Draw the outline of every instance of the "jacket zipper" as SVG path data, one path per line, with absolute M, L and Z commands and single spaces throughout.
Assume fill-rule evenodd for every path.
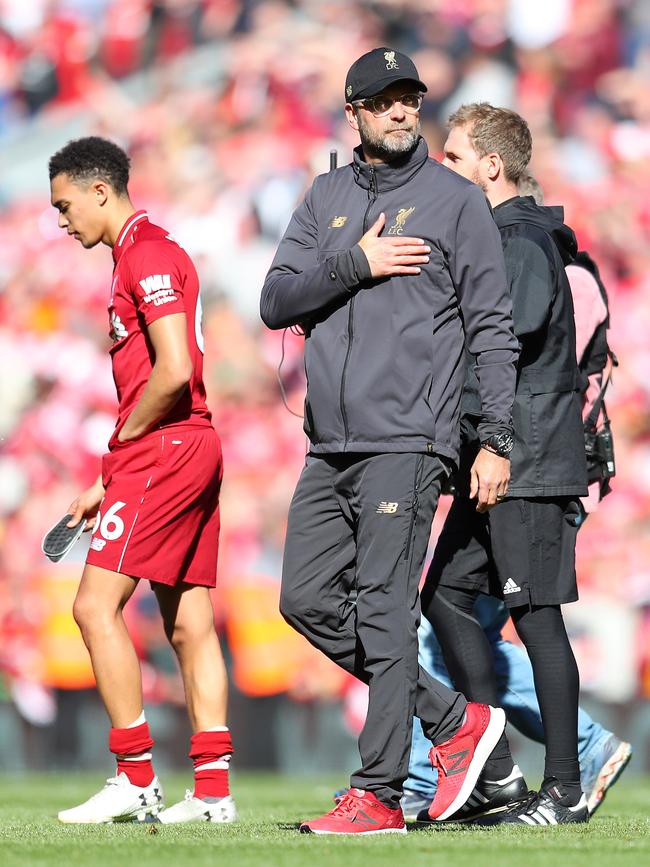
M 347 446 L 349 435 L 348 420 L 345 405 L 344 396 L 347 368 L 352 346 L 354 331 L 354 308 L 355 296 L 353 295 L 350 301 L 348 316 L 348 324 L 347 328 L 348 338 L 348 344 L 341 378 L 340 397 L 340 406 L 344 428 L 344 450 Z M 370 171 L 368 195 L 369 201 L 363 219 L 363 225 L 362 234 L 366 233 L 369 212 L 377 197 L 377 188 L 374 168 L 370 165 Z

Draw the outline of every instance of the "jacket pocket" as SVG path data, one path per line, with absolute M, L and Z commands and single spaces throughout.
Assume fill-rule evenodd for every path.
M 424 465 L 424 455 L 420 454 L 416 458 L 415 466 L 413 488 L 413 494 L 411 508 L 411 513 L 408 530 L 404 559 L 409 562 L 412 548 L 412 541 L 416 519 L 419 507 L 419 488 L 422 477 Z
M 307 399 L 305 399 L 304 406 L 304 416 L 303 431 L 313 443 L 319 441 L 315 437 L 313 414 L 309 403 Z
M 319 263 L 324 263 L 327 259 L 344 252 L 346 252 L 346 248 L 342 248 L 338 249 L 319 249 L 317 253 L 317 258 Z
M 576 390 L 579 386 L 577 370 L 552 374 L 522 370 L 520 377 L 520 389 L 532 394 L 562 393 Z

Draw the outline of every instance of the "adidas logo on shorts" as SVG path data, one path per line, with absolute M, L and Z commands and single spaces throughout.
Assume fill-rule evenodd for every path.
M 508 579 L 508 581 L 504 584 L 503 589 L 503 594 L 510 594 L 518 592 L 521 592 L 521 587 L 517 585 L 513 579 Z

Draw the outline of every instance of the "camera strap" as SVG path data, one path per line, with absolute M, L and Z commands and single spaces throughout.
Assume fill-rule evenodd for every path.
M 589 414 L 584 422 L 584 428 L 586 432 L 595 432 L 597 428 L 597 423 L 602 410 L 606 425 L 609 421 L 604 401 L 606 391 L 612 379 L 613 369 L 618 366 L 618 360 L 613 352 L 608 349 L 609 361 L 610 362 L 607 366 L 607 372 L 598 395 Z

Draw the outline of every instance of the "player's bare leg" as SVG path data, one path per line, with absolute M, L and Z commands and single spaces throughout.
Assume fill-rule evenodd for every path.
M 108 746 L 117 758 L 117 772 L 98 793 L 79 806 L 59 812 L 59 820 L 68 823 L 103 823 L 144 819 L 149 815 L 155 816 L 163 806 L 162 789 L 153 771 L 150 749 L 154 744 L 144 717 L 140 666 L 123 618 L 123 610 L 138 584 L 138 580 L 125 575 L 87 564 L 84 570 L 73 608 L 73 613 L 89 652 L 99 692 L 112 723 Z
M 160 814 L 160 821 L 164 823 L 195 821 L 232 822 L 236 817 L 235 805 L 229 794 L 228 770 L 233 748 L 226 722 L 227 706 L 227 677 L 219 642 L 215 629 L 211 598 L 207 587 L 187 585 L 172 587 L 157 585 L 155 589 L 168 638 L 176 653 L 182 673 L 189 716 L 193 731 L 190 753 L 195 768 L 195 784 L 193 792 L 188 791 L 185 800 Z
M 220 646 L 214 625 L 214 614 L 208 588 L 196 585 L 183 585 L 176 587 L 157 585 L 154 589 L 164 622 L 166 634 L 177 656 L 182 674 L 189 717 L 194 733 L 226 725 L 227 703 L 227 677 Z
M 141 715 L 143 708 L 141 673 L 138 659 L 123 618 L 123 609 L 137 587 L 138 580 L 125 575 L 87 564 L 84 570 L 73 608 L 73 614 L 89 652 L 98 689 L 113 726 L 117 728 L 126 728 Z

